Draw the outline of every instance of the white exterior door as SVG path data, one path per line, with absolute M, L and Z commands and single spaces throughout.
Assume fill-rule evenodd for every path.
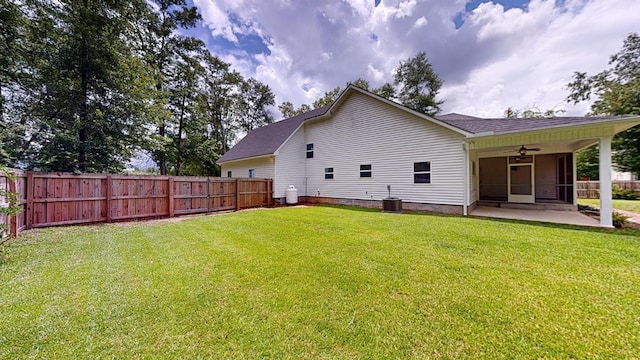
M 508 201 L 518 203 L 535 203 L 534 172 L 534 164 L 532 163 L 510 163 L 508 166 Z

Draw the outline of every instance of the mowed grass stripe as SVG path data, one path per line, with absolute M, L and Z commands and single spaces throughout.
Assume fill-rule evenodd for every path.
M 295 207 L 192 218 L 182 221 L 47 229 L 29 232 L 2 250 L 0 266 L 0 358 L 266 358 L 540 358 L 631 358 L 640 350 L 639 318 L 640 310 L 640 238 L 635 230 L 612 231 L 424 214 L 390 214 L 344 207 Z

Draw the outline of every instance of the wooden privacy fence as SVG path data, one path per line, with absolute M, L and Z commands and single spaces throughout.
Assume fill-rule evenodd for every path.
M 87 174 L 26 172 L 20 174 L 16 182 L 16 192 L 20 193 L 24 199 L 24 210 L 17 218 L 16 234 L 23 228 L 32 228 L 87 223 L 123 221 L 145 218 L 172 217 L 180 215 L 242 209 L 271 205 L 272 179 L 164 176 L 142 176 L 103 174 Z
M 600 185 L 599 181 L 577 181 L 577 198 L 599 198 L 599 193 Z M 640 195 L 640 181 L 628 181 L 614 180 L 611 185 L 616 186 L 622 189 L 627 189 L 634 190 Z

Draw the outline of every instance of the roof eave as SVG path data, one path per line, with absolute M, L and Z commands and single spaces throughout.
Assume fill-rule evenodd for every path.
M 527 129 L 518 130 L 503 132 L 496 133 L 492 131 L 476 133 L 471 133 L 471 135 L 466 137 L 475 139 L 495 136 L 510 135 L 521 133 L 525 133 L 535 131 L 539 131 L 559 129 L 565 128 L 580 127 L 584 127 L 608 125 L 612 125 L 621 124 L 629 122 L 634 122 L 636 123 L 626 128 L 627 129 L 640 124 L 640 116 L 633 116 L 629 117 L 609 120 L 605 121 L 574 124 L 568 124 Z
M 219 159 L 216 163 L 219 165 L 222 165 L 227 163 L 234 162 L 252 160 L 264 158 L 271 157 L 275 154 L 273 153 L 267 153 L 269 154 L 258 155 L 250 157 L 246 157 L 228 160 L 220 161 Z

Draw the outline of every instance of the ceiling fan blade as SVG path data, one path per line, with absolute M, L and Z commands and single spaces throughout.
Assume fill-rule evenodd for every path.
M 541 151 L 541 148 L 526 148 L 526 151 Z

